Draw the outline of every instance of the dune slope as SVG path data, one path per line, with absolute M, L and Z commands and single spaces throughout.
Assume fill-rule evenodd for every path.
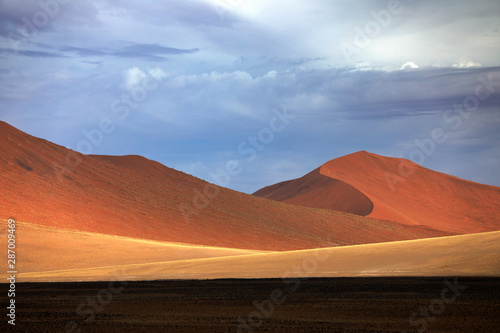
M 397 242 L 282 252 L 245 255 L 228 257 L 173 261 L 169 262 L 156 262 L 133 265 L 118 265 L 85 269 L 64 270 L 41 272 L 22 273 L 17 276 L 22 281 L 75 281 L 126 280 L 185 279 L 246 278 L 287 278 L 310 277 L 393 276 L 500 276 L 500 232 L 483 233 Z M 299 283 L 292 280 L 283 283 Z
M 363 216 L 369 215 L 373 209 L 373 204 L 369 198 L 361 192 L 352 186 L 342 181 L 321 174 L 319 168 L 298 179 L 280 183 L 266 187 L 254 193 L 255 196 L 302 206 L 335 210 L 347 212 Z
M 323 208 L 335 209 L 340 205 L 345 207 L 344 211 L 375 218 L 397 221 L 409 225 L 423 225 L 436 229 L 462 234 L 500 230 L 500 188 L 476 183 L 430 170 L 405 159 L 385 157 L 363 151 L 329 161 L 314 171 L 314 176 L 330 177 L 331 181 L 322 180 L 323 185 L 305 194 L 302 189 L 303 179 L 311 178 L 311 173 L 299 179 L 273 185 L 258 191 L 254 195 L 314 208 L 320 201 Z M 354 195 L 342 194 L 340 200 L 336 196 L 337 189 L 333 184 L 344 183 L 350 186 L 351 193 L 358 192 L 363 195 Z M 360 207 L 366 208 L 360 212 Z
M 110 156 L 84 155 L 27 134 L 5 123 L 0 121 L 0 211 L 5 212 L 4 218 L 13 218 L 20 222 L 105 234 L 144 239 L 246 249 L 271 250 L 284 250 L 318 248 L 318 239 L 331 235 L 329 243 L 322 246 L 337 246 L 442 236 L 453 234 L 426 227 L 410 226 L 401 223 L 372 219 L 342 212 L 297 206 L 264 199 L 219 187 L 140 156 Z
M 69 229 L 57 228 L 27 223 L 17 222 L 16 263 L 16 270 L 24 273 L 56 270 L 63 269 L 82 269 L 105 266 L 138 264 L 142 263 L 170 261 L 228 256 L 234 256 L 246 254 L 263 253 L 259 251 L 234 249 L 155 241 L 80 231 Z M 0 228 L 0 243 L 7 248 L 7 228 Z M 7 266 L 7 261 L 3 264 Z M 5 266 L 5 271 L 9 270 Z
M 352 185 L 376 201 L 373 211 L 369 216 L 379 218 L 392 220 L 394 216 L 401 216 L 395 221 L 425 225 L 442 230 L 460 233 L 470 233 L 500 230 L 500 188 L 469 181 L 430 170 L 408 160 L 395 158 L 390 158 L 364 152 L 360 152 L 330 161 L 321 167 L 320 172 L 327 176 L 340 179 Z M 353 169 L 358 173 L 348 172 Z

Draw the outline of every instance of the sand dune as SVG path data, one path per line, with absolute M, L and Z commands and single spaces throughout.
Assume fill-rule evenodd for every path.
M 265 253 L 260 251 L 202 246 L 146 240 L 87 232 L 36 225 L 27 223 L 17 222 L 16 227 L 17 240 L 16 245 L 16 252 L 17 270 L 24 273 L 31 272 L 48 271 L 62 269 L 84 269 L 94 267 L 107 266 L 119 264 L 124 265 L 153 262 L 242 255 L 246 254 Z M 0 233 L 1 244 L 7 249 L 7 228 L 1 228 Z M 3 227 L 6 223 L 2 223 Z
M 373 204 L 367 196 L 352 186 L 344 182 L 321 174 L 319 168 L 298 179 L 280 183 L 266 187 L 254 193 L 253 195 L 269 199 L 307 207 L 328 209 L 347 212 L 363 216 L 369 215 L 373 209 Z
M 6 217 L 17 220 L 16 239 L 17 281 L 71 281 L 119 279 L 131 280 L 282 277 L 305 276 L 499 275 L 500 232 L 449 237 L 458 233 L 498 229 L 498 188 L 464 181 L 414 165 L 414 174 L 392 192 L 384 180 L 387 172 L 397 172 L 400 161 L 362 152 L 331 161 L 301 179 L 264 189 L 264 195 L 287 202 L 268 200 L 219 187 L 139 156 L 109 156 L 83 155 L 41 139 L 30 136 L 0 121 L 0 211 L 7 213 L 1 224 L 0 237 L 6 242 Z M 392 220 L 375 219 L 339 211 L 339 209 Z
M 500 230 L 500 188 L 476 183 L 430 170 L 408 160 L 381 156 L 362 151 L 329 161 L 313 172 L 301 178 L 273 185 L 258 191 L 254 195 L 305 206 L 338 209 L 358 214 L 380 219 L 391 220 L 410 225 L 424 225 L 434 229 L 463 234 Z M 313 175 L 317 179 L 313 186 L 305 187 Z M 349 190 L 333 185 L 341 182 L 350 186 Z M 353 195 L 356 191 L 362 195 Z M 328 182 L 325 177 L 331 178 Z
M 0 211 L 5 212 L 5 218 L 58 228 L 65 228 L 88 232 L 136 238 L 223 247 L 263 250 L 292 250 L 318 247 L 318 240 L 325 234 L 333 235 L 328 246 L 360 244 L 450 235 L 451 233 L 424 227 L 417 227 L 389 221 L 377 220 L 335 211 L 296 206 L 264 199 L 219 187 L 139 156 L 108 156 L 84 155 L 24 133 L 5 123 L 0 121 Z
M 243 278 L 255 278 L 367 276 L 500 276 L 500 232 L 490 232 L 477 234 L 375 244 L 271 253 L 245 255 L 229 257 L 172 261 L 130 265 L 117 265 L 87 269 L 81 269 L 23 273 L 18 274 L 19 281 L 89 281 L 114 279 L 121 280 L 188 279 Z
M 160 176 L 161 177 L 170 175 L 172 169 L 166 167 L 160 163 L 157 162 L 138 155 L 113 156 L 107 155 L 88 155 L 97 159 L 111 162 L 122 167 L 136 171 L 142 173 L 150 175 Z

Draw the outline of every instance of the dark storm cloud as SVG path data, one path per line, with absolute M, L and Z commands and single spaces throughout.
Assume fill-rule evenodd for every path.
M 34 58 L 68 58 L 65 55 L 56 53 L 42 51 L 28 50 L 17 50 L 10 49 L 0 48 L 0 55 L 5 55 L 5 56 L 9 55 L 22 56 Z
M 62 52 L 75 54 L 84 57 L 103 56 L 110 55 L 106 52 L 101 50 L 88 48 L 76 47 L 64 47 L 59 50 Z
M 192 166 L 205 165 L 214 171 L 230 158 L 239 159 L 238 144 L 268 125 L 275 109 L 285 110 L 297 116 L 287 129 L 275 134 L 275 139 L 230 187 L 250 191 L 277 181 L 299 176 L 332 158 L 359 150 L 394 156 L 407 154 L 415 149 L 414 139 L 426 139 L 435 127 L 446 129 L 449 138 L 427 162 L 434 162 L 437 170 L 449 172 L 450 158 L 456 168 L 451 174 L 471 179 L 477 174 L 466 171 L 475 165 L 482 168 L 483 181 L 498 185 L 500 109 L 500 73 L 499 62 L 500 28 L 498 0 L 458 1 L 400 1 L 401 10 L 388 18 L 379 16 L 388 11 L 390 1 L 269 0 L 174 0 L 154 1 L 116 0 L 68 1 L 35 33 L 28 28 L 44 9 L 40 6 L 58 0 L 0 0 L 0 105 L 3 119 L 40 130 L 35 134 L 75 148 L 82 135 L 82 130 L 96 128 L 101 118 L 115 116 L 110 105 L 145 76 L 161 73 L 161 82 L 134 108 L 130 108 L 130 117 L 116 123 L 117 129 L 94 153 L 142 153 L 150 146 L 149 157 L 201 177 L 207 176 Z M 454 131 L 443 119 L 443 114 L 475 93 L 480 77 L 491 76 L 495 85 L 493 93 L 480 102 L 479 108 Z M 375 24 L 381 26 L 349 61 L 340 47 L 343 42 L 355 45 L 356 35 Z
M 94 3 L 89 1 L 57 1 L 24 0 L 20 1 L 5 0 L 0 3 L 0 36 L 9 38 L 18 39 L 27 32 L 30 34 L 30 39 L 35 34 L 41 33 L 47 31 L 53 31 L 62 26 L 66 27 L 70 26 L 96 24 L 98 11 Z
M 112 56 L 132 58 L 136 57 L 141 58 L 157 57 L 158 59 L 162 56 L 169 55 L 179 55 L 199 52 L 199 49 L 182 49 L 167 47 L 157 44 L 143 44 L 133 43 L 133 44 L 113 50 L 108 48 L 104 50 L 95 48 L 71 47 L 66 47 L 60 48 L 60 51 L 66 53 L 72 53 L 83 57 L 100 56 Z
M 10 37 L 18 35 L 18 30 L 34 24 L 31 21 L 33 16 L 40 10 L 40 8 L 35 1 L 26 1 L 10 2 L 4 1 L 0 2 L 0 36 Z
M 474 96 L 477 89 L 489 76 L 493 76 L 493 83 L 500 87 L 500 67 L 493 68 L 459 69 L 450 68 L 436 69 L 425 69 L 387 72 L 383 71 L 352 71 L 338 70 L 307 72 L 299 73 L 297 79 L 301 83 L 294 86 L 295 93 L 298 93 L 297 88 L 304 93 L 315 93 L 325 96 L 336 105 L 334 109 L 345 114 L 345 117 L 355 119 L 364 119 L 415 116 L 439 113 L 457 103 L 461 103 L 468 96 Z M 481 103 L 483 107 L 494 107 L 500 105 L 500 89 L 496 89 L 486 100 Z M 333 108 L 328 104 L 325 108 Z
M 162 46 L 158 44 L 136 44 L 125 47 L 124 52 L 132 55 L 136 54 L 138 55 L 145 54 L 153 54 L 172 55 L 185 54 L 190 53 L 194 53 L 199 51 L 199 49 L 191 49 L 187 50 L 168 47 Z
M 133 44 L 125 47 L 121 50 L 116 51 L 112 51 L 108 54 L 112 56 L 118 57 L 131 58 L 136 58 L 145 60 L 150 61 L 163 61 L 167 59 L 165 56 L 172 55 L 181 55 L 195 53 L 199 51 L 199 48 L 191 49 L 181 49 L 162 46 L 158 44 Z
M 13 55 L 37 58 L 55 58 L 84 57 L 104 57 L 108 56 L 113 57 L 142 59 L 148 61 L 163 61 L 167 60 L 166 56 L 171 55 L 177 55 L 190 54 L 199 52 L 199 49 L 181 49 L 162 46 L 158 44 L 134 44 L 113 50 L 109 49 L 105 50 L 94 48 L 72 47 L 63 47 L 56 49 L 40 43 L 32 43 L 31 46 L 39 46 L 40 48 L 54 50 L 50 52 L 38 50 L 19 50 L 0 48 L 0 55 Z
M 102 50 L 94 48 L 67 47 L 60 50 L 63 52 L 69 52 L 84 57 L 91 57 L 108 56 L 126 58 L 135 58 L 150 61 L 165 61 L 169 55 L 181 55 L 195 53 L 199 51 L 199 49 L 183 49 L 167 47 L 157 44 L 144 44 L 134 43 L 134 44 L 112 50 L 110 49 L 106 50 Z

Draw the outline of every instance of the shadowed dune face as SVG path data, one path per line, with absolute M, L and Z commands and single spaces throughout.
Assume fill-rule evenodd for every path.
M 356 214 L 380 219 L 391 220 L 410 225 L 423 225 L 436 229 L 458 233 L 470 233 L 500 230 L 500 188 L 467 181 L 430 170 L 404 159 L 383 157 L 363 151 L 329 161 L 316 170 L 301 178 L 272 185 L 257 191 L 254 195 L 298 205 L 340 210 Z
M 343 180 L 364 193 L 375 203 L 370 217 L 393 220 L 410 224 L 419 224 L 446 231 L 461 233 L 470 233 L 500 230 L 500 188 L 468 181 L 427 169 L 410 161 L 403 159 L 385 157 L 365 152 L 359 152 L 325 163 L 320 169 L 320 173 L 327 176 Z
M 34 223 L 47 226 L 144 239 L 246 249 L 271 250 L 288 250 L 370 243 L 450 235 L 451 233 L 424 227 L 410 226 L 395 222 L 378 220 L 336 211 L 296 206 L 264 199 L 219 187 L 139 156 L 105 156 L 83 155 L 41 139 L 30 136 L 0 121 L 0 169 L 2 173 L 0 185 L 0 210 L 18 221 Z
M 352 186 L 344 182 L 321 174 L 319 168 L 298 179 L 293 180 L 280 183 L 266 187 L 254 193 L 253 195 L 273 200 L 284 202 L 301 206 L 334 210 L 347 212 L 363 216 L 369 215 L 373 209 L 373 204 L 369 198 L 361 192 Z

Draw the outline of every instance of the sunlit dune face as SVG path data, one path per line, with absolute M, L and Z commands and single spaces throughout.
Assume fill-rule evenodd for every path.
M 74 281 L 185 279 L 316 277 L 361 276 L 498 276 L 500 272 L 500 260 L 497 254 L 500 250 L 500 232 L 494 232 L 417 240 L 282 252 L 263 252 L 211 247 L 203 247 L 187 244 L 183 245 L 122 238 L 113 236 L 62 230 L 54 230 L 33 225 L 24 224 L 26 239 L 20 242 L 20 251 L 31 254 L 19 259 L 26 260 L 18 277 L 19 281 Z M 136 249 L 124 257 L 124 251 L 127 247 Z M 62 247 L 55 239 L 63 240 L 69 247 Z M 91 244 L 101 249 L 92 249 Z M 40 236 L 47 240 L 40 242 Z
M 451 234 L 442 231 L 404 225 L 396 222 L 375 220 L 337 211 L 304 207 L 263 199 L 219 187 L 139 156 L 111 156 L 83 155 L 46 141 L 30 136 L 4 123 L 0 132 L 0 148 L 4 153 L 0 157 L 6 175 L 0 186 L 1 210 L 12 212 L 15 220 L 47 226 L 144 239 L 257 250 L 291 250 L 330 246 L 349 245 L 440 236 Z M 371 202 L 367 196 L 346 182 L 331 180 L 323 175 L 316 174 L 311 180 L 314 185 L 319 180 L 321 196 L 331 200 L 320 201 L 316 207 L 329 209 L 322 204 L 344 199 L 338 204 L 334 204 L 333 208 L 344 210 L 356 209 L 357 214 L 366 215 L 371 211 Z M 340 190 L 341 196 L 335 190 L 327 193 L 321 187 L 322 181 Z M 309 193 L 304 193 L 306 199 L 316 203 L 316 197 Z M 361 202 L 353 204 L 345 198 L 353 198 Z
M 467 181 L 430 170 L 404 159 L 383 157 L 363 151 L 332 160 L 314 171 L 301 178 L 269 186 L 256 192 L 255 195 L 275 200 L 303 206 L 339 210 L 380 219 L 396 221 L 408 225 L 424 225 L 434 229 L 458 233 L 469 233 L 500 230 L 500 224 L 497 217 L 500 213 L 500 188 Z

